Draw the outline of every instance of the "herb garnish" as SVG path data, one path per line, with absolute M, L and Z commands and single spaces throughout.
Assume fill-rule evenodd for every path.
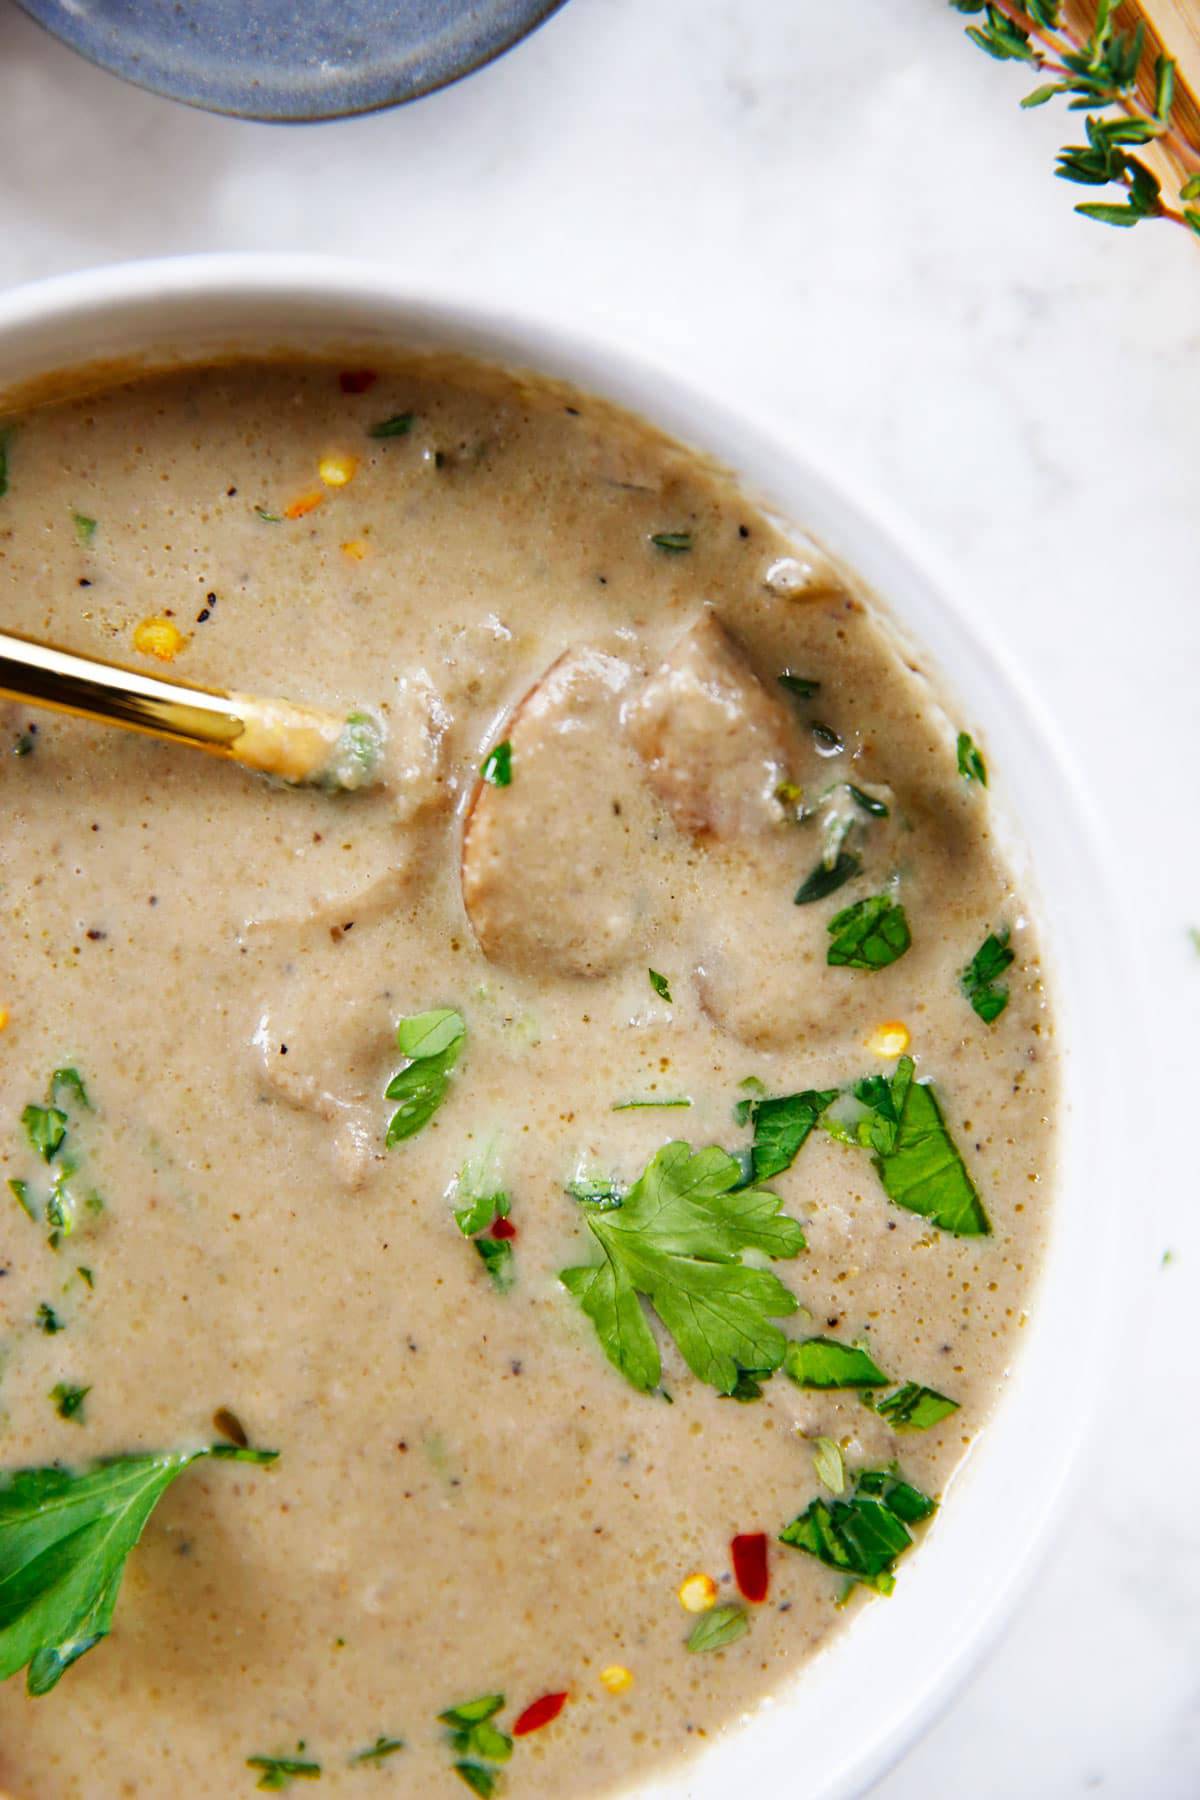
M 612 1104 L 610 1110 L 614 1112 L 628 1110 L 662 1108 L 690 1108 L 693 1102 L 687 1097 L 652 1098 L 636 1098 Z
M 874 1403 L 876 1412 L 895 1430 L 922 1431 L 929 1429 L 959 1409 L 959 1403 L 921 1384 L 907 1382 L 883 1399 Z
M 736 1603 L 729 1603 L 713 1608 L 702 1615 L 687 1640 L 686 1647 L 692 1653 L 702 1653 L 720 1650 L 737 1641 L 749 1631 L 749 1618 L 744 1608 Z
M 817 1436 L 812 1443 L 812 1450 L 814 1470 L 819 1480 L 830 1492 L 839 1497 L 844 1493 L 846 1482 L 844 1460 L 839 1444 L 827 1436 Z
M 686 1142 L 672 1142 L 658 1152 L 618 1208 L 603 1210 L 584 1204 L 585 1221 L 604 1254 L 602 1263 L 565 1269 L 559 1277 L 592 1321 L 606 1355 L 633 1386 L 648 1393 L 660 1384 L 662 1370 L 658 1346 L 642 1309 L 639 1294 L 649 1302 L 695 1375 L 724 1394 L 732 1394 L 746 1370 L 775 1370 L 783 1360 L 787 1341 L 772 1320 L 796 1312 L 797 1299 L 772 1271 L 742 1265 L 741 1253 L 751 1248 L 773 1259 L 794 1258 L 805 1246 L 800 1224 L 781 1212 L 778 1197 L 764 1189 L 742 1186 L 738 1161 L 715 1146 L 694 1153 Z
M 66 1135 L 69 1121 L 67 1113 L 54 1106 L 42 1106 L 32 1103 L 23 1108 L 21 1119 L 30 1145 L 46 1163 L 50 1163 L 61 1147 Z
M 885 1470 L 859 1472 L 850 1500 L 836 1500 L 830 1505 L 818 1498 L 780 1533 L 780 1541 L 818 1558 L 821 1562 L 882 1594 L 890 1594 L 894 1587 L 894 1564 L 914 1541 L 908 1527 L 930 1518 L 936 1504 L 908 1482 Z
M 967 782 L 976 781 L 986 787 L 988 783 L 987 769 L 983 757 L 969 733 L 960 730 L 957 739 L 957 764 L 959 773 Z
M 256 506 L 254 510 L 259 519 L 263 521 L 272 523 L 283 522 L 283 515 L 271 512 L 260 506 Z
M 826 898 L 862 871 L 862 860 L 854 853 L 843 849 L 839 851 L 836 860 L 830 868 L 823 860 L 814 867 L 794 895 L 795 904 L 807 904 Z
M 492 749 L 485 758 L 481 768 L 481 776 L 484 782 L 496 787 L 508 787 L 512 780 L 512 743 L 506 739 Z
M 15 1178 L 9 1178 L 6 1183 L 10 1191 L 32 1221 L 36 1222 L 38 1218 L 38 1213 L 35 1205 L 29 1196 L 29 1186 L 26 1181 Z
M 652 534 L 650 542 L 662 551 L 673 554 L 683 553 L 692 550 L 692 533 L 686 531 L 669 531 Z
M 74 510 L 72 518 L 77 539 L 81 545 L 88 545 L 97 530 L 98 520 Z
M 492 1694 L 462 1703 L 439 1714 L 439 1719 L 446 1727 L 449 1744 L 460 1759 L 454 1763 L 454 1769 L 473 1791 L 487 1800 L 495 1791 L 496 1771 L 486 1765 L 507 1762 L 512 1755 L 512 1739 L 491 1722 L 504 1705 L 504 1695 Z
M 466 1029 L 462 1016 L 455 1009 L 443 1008 L 401 1019 L 397 1028 L 397 1046 L 410 1062 L 389 1081 L 384 1097 L 402 1102 L 387 1127 L 386 1142 L 388 1148 L 414 1134 L 426 1125 L 445 1099 L 453 1070 L 465 1041 Z
M 382 440 L 405 436 L 411 431 L 415 418 L 415 413 L 411 411 L 390 416 L 377 422 L 368 428 L 367 435 L 373 439 Z
M 321 1765 L 314 1761 L 291 1757 L 273 1757 L 261 1755 L 246 1757 L 246 1766 L 262 1772 L 256 1785 L 259 1790 L 281 1791 L 290 1786 L 294 1779 L 316 1780 L 321 1774 Z
M 65 1327 L 52 1306 L 47 1301 L 38 1304 L 36 1316 L 37 1323 L 41 1330 L 48 1335 L 53 1335 L 63 1331 Z
M 162 1493 L 195 1461 L 208 1457 L 259 1464 L 273 1463 L 278 1453 L 223 1445 L 197 1451 L 119 1457 L 79 1474 L 58 1466 L 25 1470 L 0 1477 L 0 1682 L 27 1665 L 27 1690 L 32 1696 L 48 1693 L 69 1666 L 108 1633 L 126 1561 Z
M 50 1079 L 49 1088 L 49 1097 L 51 1101 L 56 1099 L 60 1090 L 64 1089 L 77 1100 L 84 1109 L 91 1110 L 91 1103 L 84 1083 L 77 1069 L 71 1065 L 55 1069 Z
M 998 979 L 1015 960 L 1015 954 L 1009 946 L 1009 931 L 1004 927 L 999 933 L 989 934 L 960 976 L 960 985 L 976 1014 L 987 1023 L 992 1023 L 1005 1009 L 1009 1000 L 1008 986 L 998 986 Z
M 789 1168 L 824 1111 L 838 1097 L 836 1090 L 806 1090 L 800 1093 L 772 1098 L 747 1097 L 736 1104 L 734 1112 L 738 1124 L 753 1123 L 752 1171 L 754 1181 L 767 1180 Z
M 958 1235 L 986 1235 L 991 1229 L 981 1199 L 948 1130 L 931 1084 L 916 1082 L 913 1058 L 901 1057 L 893 1076 L 873 1075 L 855 1084 L 854 1097 L 869 1110 L 853 1127 L 835 1132 L 874 1150 L 873 1163 L 889 1197 L 899 1206 L 928 1218 L 936 1227 Z
M 872 817 L 881 818 L 888 818 L 890 810 L 886 803 L 851 783 L 845 783 L 847 791 L 856 805 Z
M 888 1385 L 889 1379 L 864 1348 L 824 1337 L 789 1342 L 783 1365 L 784 1373 L 800 1386 L 813 1389 L 872 1388 Z
M 780 685 L 797 698 L 806 700 L 814 697 L 821 687 L 821 682 L 817 679 L 801 676 L 785 669 L 777 678 Z
M 405 1748 L 405 1740 L 380 1735 L 373 1745 L 352 1755 L 350 1759 L 351 1765 L 360 1765 L 373 1762 L 377 1763 Z
M 668 978 L 651 967 L 647 972 L 650 984 L 655 993 L 668 1004 L 673 1004 L 671 992 Z
M 91 1386 L 81 1387 L 63 1382 L 58 1382 L 51 1391 L 50 1397 L 60 1418 L 83 1424 L 83 1405 L 87 1395 L 91 1390 Z M 0 1515 L 0 1526 L 3 1521 Z
M 885 894 L 866 897 L 836 914 L 826 927 L 833 940 L 826 953 L 829 966 L 847 967 L 874 972 L 892 964 L 910 948 L 911 936 L 904 907 Z

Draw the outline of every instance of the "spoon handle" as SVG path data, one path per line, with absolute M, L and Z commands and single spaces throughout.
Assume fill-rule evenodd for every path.
M 353 712 L 348 718 L 281 700 L 196 687 L 88 658 L 14 634 L 0 631 L 0 695 L 199 748 L 293 783 L 350 789 L 368 785 L 376 778 L 382 744 L 381 728 L 369 714 Z

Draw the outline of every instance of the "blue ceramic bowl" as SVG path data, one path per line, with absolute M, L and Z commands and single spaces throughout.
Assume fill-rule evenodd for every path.
M 20 0 L 26 11 L 60 39 L 106 70 L 140 86 L 207 110 L 274 122 L 302 122 L 335 118 L 395 105 L 433 91 L 477 69 L 515 44 L 555 11 L 565 0 L 335 0 L 130 0 Z

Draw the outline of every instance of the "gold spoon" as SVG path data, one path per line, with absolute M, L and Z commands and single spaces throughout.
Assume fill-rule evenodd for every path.
M 14 634 L 0 632 L 0 695 L 200 748 L 291 784 L 350 790 L 372 785 L 379 777 L 384 730 L 374 716 L 360 710 L 343 717 L 285 700 L 200 688 L 85 657 Z

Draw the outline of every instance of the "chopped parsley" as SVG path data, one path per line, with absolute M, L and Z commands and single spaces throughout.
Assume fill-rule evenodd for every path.
M 26 1690 L 35 1697 L 51 1690 L 69 1666 L 108 1634 L 126 1562 L 161 1494 L 195 1461 L 208 1457 L 259 1464 L 274 1462 L 277 1453 L 222 1446 L 198 1451 L 120 1456 L 80 1473 L 55 1465 L 0 1476 L 0 1594 L 0 1682 L 26 1667 Z
M 986 1023 L 993 1023 L 1006 1008 L 1009 1000 L 1008 987 L 999 985 L 999 979 L 1015 960 L 1015 954 L 1009 945 L 1009 931 L 1003 927 L 999 933 L 989 934 L 960 976 L 960 986 L 975 1012 Z
M 928 1218 L 938 1228 L 959 1235 L 987 1235 L 991 1228 L 979 1194 L 945 1123 L 931 1084 L 916 1081 L 912 1057 L 900 1058 L 894 1076 L 872 1075 L 857 1083 L 853 1094 L 866 1111 L 851 1128 L 840 1126 L 834 1133 L 873 1150 L 873 1163 L 888 1196 L 897 1205 Z
M 853 852 L 840 849 L 832 865 L 827 865 L 823 859 L 813 869 L 795 893 L 794 902 L 798 905 L 813 903 L 829 896 L 862 871 L 861 858 Z
M 668 1004 L 673 1004 L 671 992 L 668 978 L 651 967 L 647 972 L 650 984 L 656 995 Z
M 53 1308 L 48 1302 L 41 1302 L 37 1307 L 36 1320 L 39 1328 L 48 1335 L 53 1335 L 63 1331 L 65 1327 Z
M 411 430 L 415 420 L 415 412 L 409 411 L 388 417 L 368 427 L 367 434 L 372 439 L 383 440 L 406 436 Z
M 689 1097 L 651 1098 L 635 1098 L 612 1104 L 610 1110 L 614 1112 L 628 1110 L 652 1108 L 689 1108 L 693 1104 Z
M 289 1787 L 295 1779 L 315 1780 L 319 1778 L 322 1771 L 320 1763 L 295 1757 L 276 1757 L 255 1755 L 246 1758 L 247 1766 L 262 1773 L 256 1785 L 259 1790 L 281 1791 Z
M 494 1724 L 494 1718 L 504 1705 L 503 1694 L 490 1694 L 455 1706 L 438 1715 L 440 1722 L 446 1726 L 449 1745 L 458 1758 L 452 1766 L 472 1791 L 486 1799 L 495 1792 L 497 1771 L 487 1765 L 507 1762 L 512 1755 L 513 1739 Z
M 813 1389 L 872 1388 L 888 1385 L 889 1379 L 865 1349 L 825 1337 L 789 1342 L 783 1364 L 784 1372 L 800 1386 Z
M 74 1097 L 84 1109 L 91 1110 L 91 1103 L 84 1083 L 77 1069 L 71 1066 L 57 1068 L 52 1074 L 49 1085 L 49 1098 L 54 1101 L 61 1090 L 65 1089 L 69 1095 Z
M 820 680 L 799 675 L 789 670 L 785 670 L 777 678 L 780 685 L 797 698 L 805 700 L 815 697 L 821 686 Z
M 875 1402 L 875 1409 L 893 1429 L 905 1431 L 923 1431 L 929 1429 L 959 1409 L 959 1403 L 925 1386 L 912 1382 L 906 1382 L 885 1398 Z
M 958 772 L 967 782 L 976 781 L 986 787 L 988 783 L 987 768 L 983 757 L 970 734 L 965 731 L 959 731 L 956 748 Z
M 94 536 L 98 525 L 97 520 L 77 511 L 73 511 L 72 518 L 75 531 L 78 542 L 82 545 L 88 545 Z
M 260 506 L 256 506 L 254 510 L 259 519 L 265 522 L 275 523 L 283 522 L 283 515 L 272 512 Z
M 36 1207 L 29 1194 L 29 1185 L 26 1181 L 15 1178 L 8 1178 L 7 1183 L 9 1190 L 24 1210 L 30 1219 L 36 1222 L 39 1216 Z
M 688 1638 L 686 1647 L 692 1653 L 705 1653 L 722 1649 L 742 1638 L 749 1631 L 749 1620 L 745 1609 L 737 1603 L 728 1603 L 710 1609 L 701 1616 Z
M 806 1090 L 800 1093 L 772 1098 L 746 1097 L 735 1106 L 735 1118 L 739 1124 L 753 1123 L 754 1129 L 751 1163 L 753 1180 L 757 1182 L 769 1179 L 789 1168 L 825 1109 L 837 1098 L 838 1090 Z
M 466 1029 L 462 1016 L 455 1009 L 443 1008 L 403 1018 L 397 1028 L 397 1046 L 409 1060 L 405 1068 L 395 1074 L 385 1090 L 385 1098 L 401 1102 L 388 1125 L 385 1142 L 388 1148 L 418 1132 L 429 1122 L 446 1097 L 453 1071 L 465 1041 Z
M 763 1383 L 769 1380 L 774 1373 L 772 1369 L 754 1368 L 739 1368 L 735 1385 L 725 1397 L 743 1403 L 749 1403 L 761 1399 L 763 1392 Z
M 405 1740 L 380 1735 L 373 1745 L 356 1753 L 350 1759 L 351 1766 L 380 1762 L 405 1748 Z
M 678 554 L 690 551 L 693 546 L 691 531 L 668 531 L 652 534 L 650 541 L 658 549 L 671 554 Z
M 594 1325 L 605 1355 L 633 1386 L 647 1393 L 660 1386 L 662 1370 L 658 1345 L 646 1319 L 639 1295 L 648 1301 L 694 1374 L 723 1394 L 732 1394 L 746 1370 L 773 1371 L 783 1360 L 788 1343 L 773 1319 L 795 1313 L 799 1303 L 773 1271 L 742 1264 L 741 1253 L 751 1249 L 774 1260 L 795 1257 L 806 1246 L 799 1223 L 781 1212 L 778 1197 L 764 1189 L 742 1186 L 739 1162 L 715 1146 L 694 1152 L 688 1144 L 676 1141 L 659 1150 L 618 1207 L 603 1210 L 585 1204 L 584 1217 L 604 1256 L 599 1263 L 565 1269 L 559 1277 Z
M 884 1595 L 894 1589 L 894 1563 L 914 1542 L 909 1527 L 929 1519 L 936 1504 L 908 1482 L 887 1470 L 864 1470 L 857 1475 L 850 1499 L 837 1499 L 831 1505 L 817 1498 L 780 1533 L 780 1541 L 817 1558 L 828 1566 Z
M 516 1278 L 515 1260 L 512 1242 L 508 1238 L 483 1235 L 473 1240 L 476 1251 L 498 1291 L 504 1293 L 510 1290 Z
M 58 1382 L 51 1391 L 50 1396 L 61 1419 L 83 1424 L 83 1408 L 86 1397 L 91 1390 L 91 1386 L 81 1387 L 63 1382 Z M 0 1528 L 4 1521 L 0 1518 Z
M 861 900 L 837 913 L 826 927 L 832 940 L 827 951 L 827 963 L 831 966 L 876 971 L 896 962 L 911 946 L 911 935 L 904 907 L 884 893 Z
M 819 1436 L 812 1441 L 812 1452 L 814 1469 L 819 1481 L 835 1496 L 840 1497 L 845 1491 L 846 1479 L 843 1455 L 837 1442 L 827 1436 Z
M 576 1200 L 594 1205 L 602 1209 L 608 1209 L 622 1204 L 625 1192 L 624 1187 L 614 1179 L 578 1175 L 565 1184 L 565 1191 Z
M 32 1103 L 23 1108 L 21 1119 L 30 1145 L 46 1163 L 51 1162 L 61 1147 L 66 1136 L 69 1122 L 67 1113 L 52 1105 L 44 1106 Z
M 484 782 L 496 787 L 508 787 L 512 781 L 512 748 L 510 740 L 504 740 L 489 752 L 481 767 L 481 776 Z

